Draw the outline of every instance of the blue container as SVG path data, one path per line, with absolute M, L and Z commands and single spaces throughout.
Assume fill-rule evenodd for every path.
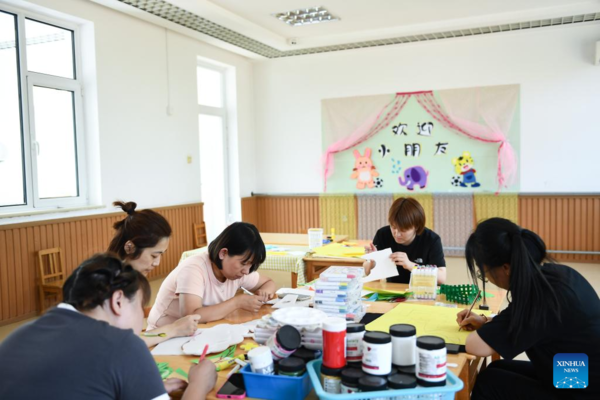
M 296 377 L 281 375 L 269 375 L 257 374 L 252 372 L 249 364 L 239 371 L 243 374 L 247 397 L 271 400 L 301 400 L 306 398 L 312 389 L 311 380 L 307 372 L 301 377 Z
M 420 387 L 409 389 L 390 390 L 347 394 L 333 394 L 325 392 L 322 387 L 320 371 L 322 359 L 310 361 L 307 365 L 307 369 L 318 398 L 322 400 L 365 400 L 379 398 L 391 398 L 402 399 L 402 396 L 435 395 L 434 394 L 440 395 L 436 399 L 443 400 L 454 400 L 456 392 L 460 391 L 464 386 L 461 380 L 449 370 L 447 372 L 446 386 L 442 387 L 429 387 L 431 388 Z

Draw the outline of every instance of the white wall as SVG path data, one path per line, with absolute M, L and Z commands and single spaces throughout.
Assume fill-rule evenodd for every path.
M 507 84 L 521 84 L 521 192 L 600 192 L 598 150 L 600 146 L 599 114 L 600 110 L 600 67 L 593 65 L 595 44 L 600 38 L 599 23 L 586 24 L 464 38 L 263 61 L 255 64 L 257 150 L 260 155 L 257 160 L 257 193 L 317 193 L 322 191 L 321 156 L 321 99 L 391 93 L 397 92 Z
M 98 113 L 97 117 L 99 153 L 101 204 L 108 205 L 117 199 L 136 201 L 140 208 L 181 204 L 201 201 L 196 71 L 197 57 L 203 57 L 235 68 L 238 127 L 229 149 L 240 158 L 233 172 L 233 196 L 248 196 L 255 186 L 254 165 L 255 161 L 254 140 L 253 79 L 252 64 L 245 58 L 180 34 L 127 15 L 88 1 L 74 0 L 31 0 L 32 3 L 92 22 L 95 35 Z M 174 113 L 167 116 L 168 92 Z M 235 209 L 238 218 L 241 213 L 241 206 L 237 203 Z M 187 155 L 192 155 L 193 163 L 187 164 Z M 168 58 L 165 44 L 168 39 Z M 169 72 L 167 80 L 167 60 Z

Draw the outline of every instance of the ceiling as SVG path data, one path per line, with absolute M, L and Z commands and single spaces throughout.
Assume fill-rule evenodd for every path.
M 198 32 L 212 44 L 255 58 L 273 58 L 428 40 L 501 32 L 508 30 L 526 29 L 582 22 L 600 21 L 600 0 L 357 0 L 242 0 L 91 0 L 144 18 L 143 10 L 156 22 L 158 16 L 166 23 L 175 24 Z M 341 21 L 301 26 L 290 26 L 278 20 L 272 14 L 317 6 L 325 7 Z

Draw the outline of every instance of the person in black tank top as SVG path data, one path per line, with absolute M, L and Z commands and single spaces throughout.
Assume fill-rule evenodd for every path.
M 376 234 L 371 245 L 365 249 L 370 252 L 391 248 L 392 252 L 390 257 L 397 266 L 399 275 L 387 279 L 388 282 L 403 283 L 409 283 L 412 269 L 418 265 L 432 265 L 438 267 L 438 285 L 446 282 L 446 265 L 440 237 L 433 231 L 425 227 L 426 219 L 424 210 L 420 203 L 413 198 L 406 198 L 402 197 L 395 200 L 389 211 L 388 218 L 389 225 L 379 229 Z M 364 261 L 363 266 L 367 276 L 374 267 L 374 261 Z

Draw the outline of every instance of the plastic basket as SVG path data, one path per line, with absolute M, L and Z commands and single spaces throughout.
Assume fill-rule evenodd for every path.
M 311 379 L 307 373 L 300 377 L 296 377 L 281 375 L 269 375 L 257 374 L 252 372 L 249 364 L 239 371 L 243 374 L 247 397 L 271 400 L 301 400 L 308 396 L 312 389 Z
M 455 375 L 451 371 L 447 371 L 446 387 L 430 387 L 432 388 L 419 387 L 412 389 L 389 390 L 364 393 L 342 394 L 332 394 L 324 391 L 321 383 L 320 374 L 322 359 L 318 359 L 307 363 L 307 369 L 313 386 L 319 399 L 324 400 L 364 400 L 373 399 L 420 400 L 430 399 L 441 400 L 453 400 L 456 392 L 460 391 L 464 386 L 462 381 Z

